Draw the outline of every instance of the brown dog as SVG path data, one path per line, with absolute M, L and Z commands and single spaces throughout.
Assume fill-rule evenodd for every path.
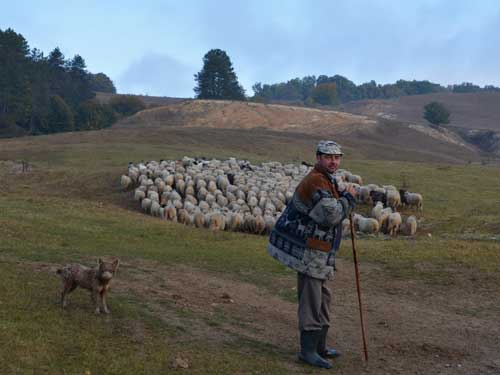
M 95 307 L 95 314 L 102 312 L 106 314 L 110 314 L 106 301 L 106 297 L 110 282 L 114 275 L 117 269 L 119 261 L 117 259 L 112 262 L 104 262 L 100 257 L 97 267 L 90 268 L 77 264 L 71 264 L 57 270 L 56 273 L 60 275 L 62 279 L 63 285 L 61 296 L 61 303 L 63 308 L 67 307 L 66 296 L 79 286 L 91 291 L 91 297 Z

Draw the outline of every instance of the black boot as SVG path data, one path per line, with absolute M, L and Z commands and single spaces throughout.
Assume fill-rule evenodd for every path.
M 320 332 L 320 337 L 318 342 L 317 351 L 320 356 L 326 358 L 335 358 L 341 355 L 340 354 L 336 349 L 331 348 L 327 348 L 326 343 L 327 335 L 329 327 L 330 326 L 323 326 Z
M 314 331 L 301 331 L 300 336 L 300 348 L 299 359 L 313 366 L 329 369 L 333 367 L 331 364 L 320 356 L 318 355 L 317 350 L 318 343 L 322 330 L 316 330 Z

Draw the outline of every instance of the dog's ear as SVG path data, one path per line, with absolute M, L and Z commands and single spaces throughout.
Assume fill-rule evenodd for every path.
M 116 271 L 117 269 L 119 264 L 119 260 L 117 259 L 116 259 L 112 262 L 113 270 Z

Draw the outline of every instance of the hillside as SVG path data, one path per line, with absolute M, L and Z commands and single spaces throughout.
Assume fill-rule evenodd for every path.
M 442 102 L 451 111 L 450 122 L 450 126 L 471 129 L 483 129 L 487 130 L 500 131 L 500 93 L 494 92 L 481 92 L 479 93 L 466 93 L 462 94 L 450 93 L 442 93 L 422 95 L 404 96 L 396 99 L 378 100 L 365 100 L 349 102 L 341 106 L 342 110 L 352 113 L 363 115 L 387 118 L 405 122 L 418 123 L 426 124 L 426 120 L 422 119 L 423 107 L 430 102 L 435 101 Z
M 296 138 L 310 138 L 314 140 L 331 137 L 341 142 L 352 155 L 357 158 L 436 162 L 457 162 L 478 161 L 479 157 L 475 148 L 465 144 L 457 135 L 446 131 L 440 132 L 425 126 L 416 127 L 398 122 L 341 112 L 280 105 L 271 105 L 241 102 L 195 100 L 145 110 L 113 126 L 114 131 L 149 129 L 146 133 L 154 133 L 169 132 L 182 127 L 183 131 L 190 129 L 204 129 L 197 132 L 206 132 L 244 130 L 250 144 L 254 137 L 264 137 L 265 132 L 280 133 L 280 137 L 289 138 L 291 143 Z M 235 141 L 234 137 L 225 140 L 228 144 Z
M 347 103 L 340 107 L 346 111 L 351 113 L 370 116 L 408 123 L 411 127 L 425 131 L 429 129 L 428 124 L 422 116 L 424 106 L 433 101 L 442 102 L 450 111 L 450 123 L 441 127 L 441 132 L 450 134 L 457 139 L 476 148 L 481 153 L 483 158 L 491 158 L 498 159 L 500 155 L 500 93 L 494 92 L 481 92 L 479 93 L 465 93 L 461 94 L 449 93 L 408 96 L 387 100 L 367 100 Z

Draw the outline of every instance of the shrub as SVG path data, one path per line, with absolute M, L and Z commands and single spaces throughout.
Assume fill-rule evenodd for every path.
M 135 96 L 131 95 L 120 95 L 114 97 L 110 99 L 109 104 L 115 112 L 123 116 L 130 116 L 146 108 L 145 104 L 142 100 Z

